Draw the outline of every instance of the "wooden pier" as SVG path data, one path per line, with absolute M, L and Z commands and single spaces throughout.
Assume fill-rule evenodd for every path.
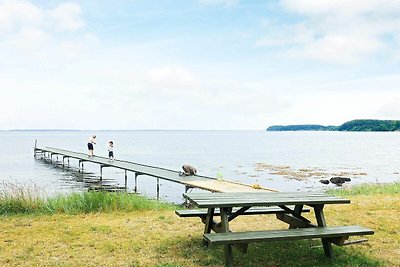
M 186 193 L 190 188 L 198 188 L 213 192 L 243 192 L 268 191 L 273 192 L 278 191 L 273 189 L 261 187 L 257 185 L 254 186 L 237 182 L 217 179 L 217 178 L 198 175 L 188 176 L 180 176 L 178 171 L 122 160 L 111 160 L 107 158 L 98 156 L 93 156 L 89 157 L 86 153 L 75 152 L 57 148 L 47 147 L 41 148 L 37 147 L 35 142 L 34 152 L 34 156 L 40 155 L 45 158 L 52 160 L 53 156 L 62 156 L 62 166 L 69 166 L 70 162 L 69 159 L 77 159 L 79 163 L 79 169 L 83 171 L 84 167 L 84 162 L 89 162 L 101 165 L 100 166 L 100 181 L 102 181 L 102 171 L 104 167 L 112 167 L 124 170 L 125 172 L 125 188 L 127 188 L 128 171 L 134 173 L 135 184 L 134 187 L 134 192 L 137 193 L 137 182 L 138 176 L 143 175 L 154 177 L 157 179 L 157 198 L 159 198 L 159 192 L 160 188 L 159 183 L 159 179 L 161 179 L 185 185 L 185 189 Z

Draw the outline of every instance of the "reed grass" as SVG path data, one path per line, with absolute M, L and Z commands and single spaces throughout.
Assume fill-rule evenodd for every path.
M 73 193 L 68 195 L 64 195 L 49 198 L 45 204 L 45 208 L 51 213 L 61 213 L 74 214 L 81 213 L 100 212 L 123 211 L 129 212 L 139 210 L 149 210 L 172 209 L 176 207 L 171 204 L 159 202 L 155 200 L 151 200 L 139 195 L 117 192 L 119 193 L 101 192 L 86 192 L 84 193 Z
M 335 189 L 330 190 L 327 192 L 340 196 L 346 196 L 369 195 L 376 195 L 383 194 L 390 195 L 399 194 L 400 192 L 400 182 L 393 182 L 395 183 L 379 184 L 364 184 L 353 186 L 347 188 Z
M 150 200 L 143 196 L 121 192 L 116 193 L 91 191 L 80 193 L 73 193 L 65 195 L 58 195 L 46 198 L 40 194 L 41 191 L 34 185 L 23 185 L 8 183 L 3 183 L 0 190 L 0 215 L 17 214 L 50 214 L 61 213 L 72 214 L 98 212 L 124 211 L 129 212 L 139 210 L 151 210 L 174 209 L 175 205 L 159 202 L 155 200 Z
M 41 197 L 39 188 L 35 184 L 30 185 L 22 184 L 15 184 L 7 182 L 3 182 L 0 186 L 0 214 L 15 213 L 31 213 L 38 210 L 42 209 L 44 204 L 43 197 Z

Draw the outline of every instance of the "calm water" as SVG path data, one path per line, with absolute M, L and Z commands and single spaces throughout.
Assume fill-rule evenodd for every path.
M 400 133 L 357 133 L 335 132 L 277 132 L 255 131 L 96 131 L 97 136 L 96 155 L 107 156 L 106 144 L 110 140 L 114 141 L 116 158 L 178 170 L 182 164 L 189 163 L 197 167 L 201 175 L 215 176 L 220 172 L 227 179 L 253 184 L 258 184 L 283 191 L 298 190 L 316 190 L 333 187 L 319 184 L 320 177 L 313 177 L 300 181 L 280 175 L 273 175 L 269 169 L 257 170 L 257 162 L 274 166 L 289 166 L 291 170 L 320 170 L 331 177 L 336 173 L 347 172 L 352 179 L 351 184 L 370 182 L 391 182 L 400 180 Z M 68 171 L 52 164 L 33 158 L 34 139 L 38 139 L 38 146 L 50 146 L 86 153 L 86 142 L 92 132 L 80 131 L 73 132 L 63 131 L 23 131 L 19 132 L 0 132 L 0 144 L 3 152 L 0 158 L 0 182 L 5 181 L 24 184 L 35 184 L 47 194 L 62 192 L 86 190 L 90 184 L 97 181 L 99 174 L 99 165 L 86 163 L 85 168 L 88 173 L 83 176 L 72 169 Z M 161 199 L 179 202 L 185 186 L 161 180 Z M 154 198 L 156 192 L 156 179 L 145 176 L 139 176 L 138 185 L 140 192 Z M 103 174 L 108 184 L 122 186 L 124 182 L 124 171 L 112 168 L 103 168 Z M 133 189 L 133 173 L 128 173 L 128 188 Z M 78 161 L 71 159 L 71 166 L 78 167 Z M 363 173 L 363 175 L 352 175 L 352 173 Z

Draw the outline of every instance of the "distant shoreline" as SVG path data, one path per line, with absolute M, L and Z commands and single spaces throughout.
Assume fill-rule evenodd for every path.
M 400 120 L 379 120 L 363 119 L 358 120 L 354 120 L 346 122 L 339 126 L 326 126 L 315 124 L 289 125 L 276 125 L 268 127 L 266 131 L 342 131 L 365 132 L 387 132 L 400 131 Z

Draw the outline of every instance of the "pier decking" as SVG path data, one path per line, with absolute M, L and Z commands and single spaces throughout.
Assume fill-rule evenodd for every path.
M 186 191 L 190 188 L 198 188 L 213 192 L 243 192 L 266 191 L 273 192 L 277 190 L 256 186 L 225 180 L 219 180 L 216 178 L 198 175 L 188 176 L 180 176 L 178 171 L 168 169 L 159 167 L 146 165 L 128 161 L 120 160 L 109 160 L 108 158 L 97 156 L 89 157 L 86 153 L 75 152 L 57 148 L 47 147 L 42 148 L 36 147 L 34 149 L 34 155 L 40 154 L 51 159 L 53 155 L 62 156 L 62 163 L 64 166 L 66 158 L 69 166 L 69 158 L 71 158 L 79 160 L 79 168 L 83 167 L 83 162 L 88 162 L 100 164 L 100 181 L 102 178 L 102 167 L 113 167 L 125 170 L 125 187 L 127 187 L 127 171 L 133 172 L 135 175 L 135 186 L 134 191 L 137 192 L 137 177 L 140 175 L 145 175 L 157 178 L 157 196 L 159 196 L 159 179 L 161 179 L 185 185 Z

